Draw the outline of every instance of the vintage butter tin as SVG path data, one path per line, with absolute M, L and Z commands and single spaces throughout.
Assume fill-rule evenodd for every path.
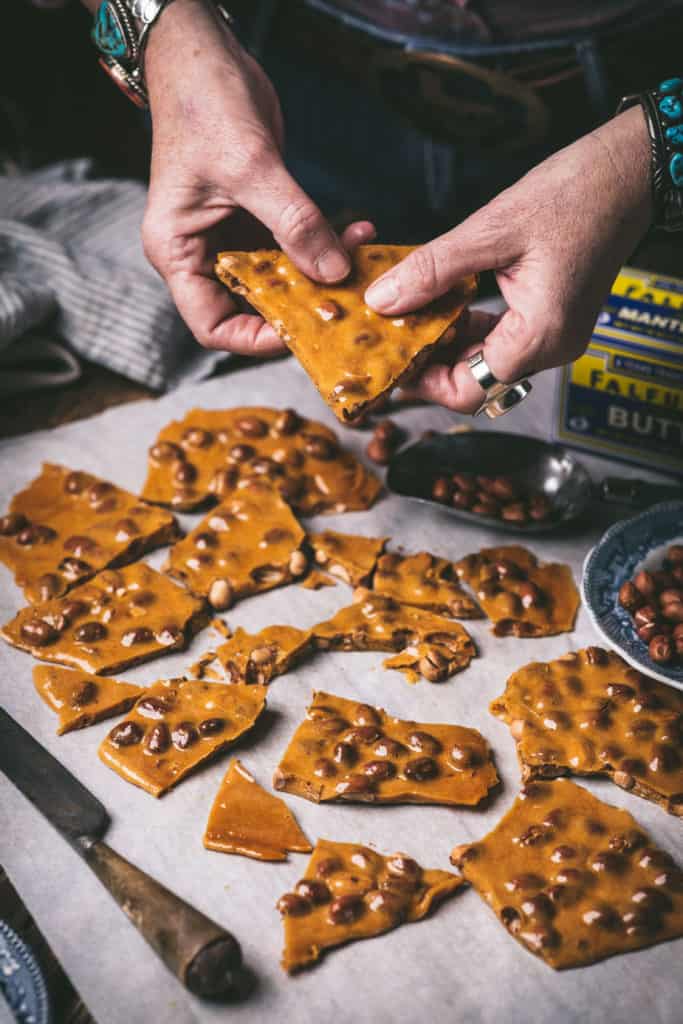
M 593 453 L 627 460 L 650 468 L 683 475 L 683 280 L 628 267 L 624 267 L 614 283 L 610 296 L 598 318 L 586 353 L 559 373 L 555 437 L 564 443 Z

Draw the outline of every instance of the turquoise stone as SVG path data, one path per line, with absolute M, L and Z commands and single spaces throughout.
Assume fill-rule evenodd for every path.
M 117 59 L 130 59 L 131 55 L 125 33 L 115 8 L 108 0 L 104 0 L 96 12 L 94 25 L 92 31 L 92 39 L 99 51 L 107 56 Z
M 678 77 L 674 77 L 663 81 L 658 88 L 659 93 L 669 94 L 678 92 L 683 89 L 683 79 Z
M 679 187 L 683 187 L 683 154 L 677 153 L 672 156 L 669 165 L 670 175 L 675 186 Z
M 673 125 L 665 129 L 665 133 L 666 137 L 673 146 L 683 146 L 683 125 Z
M 680 99 L 670 95 L 666 95 L 658 102 L 658 107 L 663 116 L 668 120 L 673 121 L 680 120 L 683 115 L 683 105 Z

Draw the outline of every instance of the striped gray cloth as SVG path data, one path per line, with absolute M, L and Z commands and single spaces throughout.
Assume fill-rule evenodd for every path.
M 80 355 L 155 389 L 163 390 L 207 377 L 226 354 L 206 351 L 198 345 L 178 315 L 165 284 L 146 261 L 139 238 L 146 197 L 145 187 L 131 181 L 91 179 L 91 162 L 85 159 L 60 163 L 38 171 L 0 176 L 0 349 L 3 367 L 11 366 L 13 355 L 21 362 L 21 342 L 39 327 L 48 335 L 61 337 Z

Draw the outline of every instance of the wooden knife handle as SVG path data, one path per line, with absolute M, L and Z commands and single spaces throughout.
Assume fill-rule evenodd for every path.
M 102 841 L 82 843 L 80 851 L 89 865 L 145 939 L 182 983 L 197 996 L 216 999 L 234 997 L 242 993 L 242 956 L 239 944 L 231 934 L 122 857 Z

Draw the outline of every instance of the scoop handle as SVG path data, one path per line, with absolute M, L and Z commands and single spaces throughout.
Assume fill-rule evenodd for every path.
M 599 489 L 600 497 L 607 502 L 628 505 L 634 507 L 644 507 L 668 500 L 683 500 L 683 485 L 660 484 L 632 478 L 607 477 L 601 482 Z

